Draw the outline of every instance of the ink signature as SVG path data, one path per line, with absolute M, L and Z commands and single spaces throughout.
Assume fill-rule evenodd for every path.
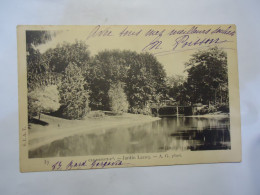
M 120 160 L 112 161 L 100 161 L 94 160 L 91 164 L 91 168 L 100 168 L 109 167 L 118 166 L 122 166 L 123 164 L 124 163 Z
M 77 162 L 72 160 L 65 166 L 65 170 L 70 170 L 74 168 L 86 167 L 87 166 L 87 162 L 86 160 L 84 161 Z M 62 161 L 58 161 L 52 165 L 52 170 L 63 170 L 63 163 Z
M 122 163 L 124 162 L 120 160 L 108 161 L 102 161 L 94 160 L 91 164 L 87 164 L 87 160 L 78 162 L 73 160 L 70 161 L 70 162 L 66 164 L 62 162 L 63 161 L 58 161 L 51 165 L 53 171 L 54 170 L 67 170 L 83 168 L 91 168 L 89 169 L 96 168 L 103 168 L 108 167 L 121 166 L 130 165 L 130 163 Z M 65 164 L 65 166 L 63 165 Z
M 183 35 L 178 37 L 174 40 L 171 50 L 165 50 L 161 51 L 163 48 L 163 41 L 159 39 L 161 38 L 159 37 L 157 37 L 153 40 L 141 50 L 144 51 L 155 51 L 154 54 L 155 55 L 167 55 L 171 53 L 176 52 L 187 51 L 183 49 L 186 49 L 191 50 L 200 48 L 201 47 L 207 47 L 213 45 L 221 44 L 229 42 L 232 42 L 225 39 L 217 38 L 202 38 L 204 39 L 199 38 L 195 39 L 191 39 L 189 35 Z

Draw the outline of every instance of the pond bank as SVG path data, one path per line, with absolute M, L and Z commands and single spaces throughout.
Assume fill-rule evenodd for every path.
M 63 138 L 66 137 L 78 134 L 85 134 L 92 133 L 101 134 L 105 132 L 105 130 L 126 125 L 129 126 L 134 126 L 138 124 L 145 123 L 161 119 L 157 117 L 153 117 L 145 115 L 125 113 L 125 114 L 118 116 L 108 116 L 97 118 L 85 118 L 81 120 L 69 120 L 51 116 L 43 114 L 41 116 L 41 120 L 49 124 L 45 126 L 37 124 L 30 123 L 29 136 L 29 150 L 32 150 L 44 145 Z
M 215 113 L 211 113 L 202 115 L 198 115 L 184 116 L 186 117 L 190 117 L 205 118 L 229 118 L 229 114 L 227 113 L 221 113 L 217 112 Z

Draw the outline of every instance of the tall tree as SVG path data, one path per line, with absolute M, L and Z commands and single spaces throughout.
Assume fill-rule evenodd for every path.
M 128 73 L 127 84 L 127 92 L 129 100 L 130 106 L 135 109 L 143 109 L 148 105 L 153 102 L 158 102 L 158 95 L 159 93 L 161 98 L 164 98 L 166 94 L 166 81 L 165 83 L 166 74 L 162 66 L 153 55 L 147 53 L 143 53 L 138 55 L 133 61 L 130 66 Z
M 89 110 L 89 99 L 88 101 L 89 96 L 88 91 L 85 89 L 86 83 L 82 74 L 81 68 L 79 68 L 76 64 L 72 63 L 69 63 L 69 64 L 66 68 L 62 77 L 62 80 L 61 84 L 59 88 L 61 99 L 60 104 L 61 102 L 61 110 L 60 110 L 63 116 L 64 117 L 70 119 L 79 119 L 84 117 Z
M 110 51 L 106 50 L 100 52 L 95 56 L 90 64 L 90 68 L 85 72 L 85 77 L 89 84 L 91 90 L 90 99 L 90 104 L 91 108 L 95 109 L 99 109 L 106 110 L 110 109 L 108 92 L 110 88 L 114 83 L 121 82 L 125 83 L 127 78 L 128 74 L 129 67 L 133 60 L 137 54 L 136 52 L 126 51 L 114 50 Z
M 131 108 L 135 107 L 135 109 L 142 109 L 148 104 L 155 101 L 155 94 L 159 93 L 164 94 L 166 89 L 165 80 L 166 75 L 162 65 L 161 65 L 153 55 L 147 53 L 141 54 L 135 52 L 129 51 L 112 50 L 114 51 L 107 51 L 99 52 L 94 58 L 90 66 L 90 69 L 86 77 L 90 86 L 92 93 L 90 96 L 91 103 L 91 107 L 95 109 L 102 109 L 104 110 L 109 109 L 109 99 L 108 92 L 112 84 L 119 82 L 127 83 L 125 89 L 129 103 Z
M 55 84 L 53 83 L 48 83 L 52 81 L 50 81 L 52 76 L 50 75 L 49 66 L 48 62 L 42 58 L 42 55 L 36 47 L 37 46 L 41 44 L 43 44 L 50 40 L 51 40 L 51 35 L 49 31 L 40 31 L 36 30 L 38 31 L 26 31 L 26 41 L 27 61 L 27 82 L 28 90 L 29 92 L 35 88 L 39 87 L 43 85 L 50 84 Z
M 26 48 L 27 52 L 30 52 L 30 49 L 36 49 L 34 48 L 40 44 L 42 44 L 46 43 L 46 42 L 51 40 L 52 38 L 50 31 L 32 30 L 34 31 L 26 31 Z
M 58 104 L 52 103 L 56 101 L 59 96 L 55 92 L 54 86 L 58 83 L 58 76 L 54 74 L 50 71 L 48 61 L 44 60 L 41 54 L 37 48 L 38 45 L 43 44 L 50 40 L 51 40 L 51 35 L 49 31 L 26 31 L 26 40 L 27 62 L 27 78 L 28 100 L 28 113 L 29 119 L 38 114 L 40 116 L 40 112 L 46 112 L 55 111 Z M 51 104 L 48 108 L 47 104 Z M 42 94 L 46 93 L 46 95 Z
M 86 43 L 82 41 L 77 41 L 74 43 L 67 43 L 65 42 L 56 46 L 54 49 L 49 49 L 44 53 L 42 58 L 46 60 L 44 61 L 49 64 L 49 67 L 51 71 L 58 73 L 60 73 L 64 71 L 69 63 L 73 63 L 79 67 L 83 69 L 83 68 L 87 68 L 89 60 L 90 60 L 90 53 L 88 49 L 88 45 L 86 45 Z
M 228 85 L 227 60 L 227 56 L 226 52 L 216 47 L 205 50 L 199 51 L 193 54 L 189 61 L 185 64 L 187 68 L 188 76 L 187 84 L 189 89 L 193 92 L 190 94 L 190 98 L 191 102 L 195 103 L 196 102 L 200 102 L 206 104 L 211 103 L 209 102 L 216 103 L 222 101 L 228 103 L 228 94 L 226 89 Z

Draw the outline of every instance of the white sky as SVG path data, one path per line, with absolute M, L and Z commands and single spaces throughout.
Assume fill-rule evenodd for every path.
M 173 30 L 188 30 L 195 26 L 147 26 L 100 26 L 97 32 L 111 31 L 112 36 L 96 36 L 90 36 L 92 33 L 98 26 L 84 26 L 70 27 L 66 26 L 54 27 L 50 27 L 44 30 L 50 30 L 50 32 L 56 32 L 56 36 L 50 41 L 37 47 L 42 53 L 50 48 L 55 48 L 59 44 L 64 42 L 73 43 L 77 40 L 80 41 L 84 41 L 89 47 L 90 52 L 92 56 L 96 55 L 100 51 L 107 49 L 114 49 L 135 51 L 139 53 L 144 51 L 142 50 L 158 36 L 161 43 L 156 51 L 155 47 L 147 52 L 155 53 L 172 50 L 176 41 L 181 35 L 176 34 L 169 36 L 169 33 Z M 210 44 L 206 44 L 201 46 L 185 46 L 183 49 L 181 46 L 186 40 L 176 48 L 174 53 L 169 53 L 166 55 L 156 56 L 158 60 L 164 67 L 168 76 L 175 75 L 181 75 L 186 76 L 184 63 L 188 61 L 192 54 L 200 47 L 206 47 Z M 215 34 L 189 34 L 188 42 L 195 42 L 196 40 L 211 39 L 219 39 L 223 40 L 227 39 L 229 42 L 220 44 L 228 49 L 230 41 L 234 45 L 235 36 L 231 37 Z M 120 34 L 126 27 L 128 31 L 135 32 L 142 30 L 138 36 L 120 36 Z M 198 26 L 199 30 L 203 30 L 214 29 L 218 28 L 220 26 Z M 159 33 L 146 35 L 151 29 L 155 32 Z M 225 30 L 229 25 L 221 27 Z M 214 44 L 209 45 L 214 47 Z M 161 31 L 161 37 L 159 35 Z
M 86 40 L 86 31 L 59 31 L 56 36 L 52 38 L 52 40 L 46 43 L 37 46 L 41 53 L 45 52 L 48 48 L 55 48 L 59 44 L 65 42 L 70 43 L 74 43 L 76 40 L 81 41 L 85 41 L 89 48 L 92 57 L 100 51 L 107 49 L 113 49 L 128 50 L 135 51 L 139 53 L 142 52 L 142 48 L 154 38 L 151 37 L 145 44 L 141 41 L 137 40 L 133 40 L 133 38 L 118 37 L 114 38 L 108 37 L 96 37 Z M 187 52 L 173 53 L 168 55 L 160 56 L 156 56 L 159 62 L 163 65 L 168 76 L 173 75 L 187 75 L 184 72 L 184 63 L 190 58 L 190 54 L 194 53 L 194 51 L 185 51 Z

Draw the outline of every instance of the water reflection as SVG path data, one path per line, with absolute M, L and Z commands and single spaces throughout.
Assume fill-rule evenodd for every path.
M 73 135 L 60 140 L 58 140 L 29 152 L 29 158 L 42 157 L 67 156 L 105 155 L 110 154 L 120 154 L 143 153 L 161 152 L 169 150 L 217 150 L 230 149 L 230 136 L 229 119 L 227 118 L 223 119 L 191 118 L 186 117 L 182 118 L 162 118 L 161 120 L 129 127 L 125 126 L 95 132 L 97 133 Z

